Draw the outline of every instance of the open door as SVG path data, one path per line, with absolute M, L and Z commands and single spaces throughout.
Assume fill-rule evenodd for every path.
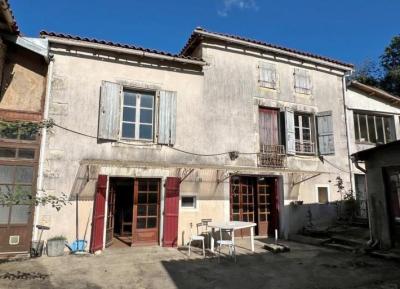
M 271 184 L 269 184 L 266 180 L 266 178 L 258 178 L 257 183 L 257 210 L 258 231 L 258 235 L 263 236 L 267 236 L 268 234 L 268 215 L 270 214 L 269 209 L 269 204 L 268 202 L 270 197 L 271 189 Z
M 92 230 L 90 246 L 90 252 L 93 253 L 99 250 L 103 249 L 104 220 L 105 216 L 105 203 L 106 199 L 107 179 L 107 175 L 98 175 L 97 187 L 94 202 L 92 224 Z
M 110 185 L 109 191 L 107 211 L 106 235 L 106 241 L 105 246 L 108 247 L 112 244 L 114 235 L 115 215 L 115 203 L 116 189 L 114 185 Z
M 174 177 L 167 177 L 165 184 L 165 199 L 164 214 L 164 218 L 163 247 L 177 247 L 178 231 L 178 225 L 179 203 L 180 178 Z

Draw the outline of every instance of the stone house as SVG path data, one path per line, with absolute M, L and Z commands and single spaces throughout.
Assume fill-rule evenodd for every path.
M 310 209 L 317 222 L 327 222 L 334 218 L 334 208 L 326 203 L 342 198 L 333 185 L 339 175 L 347 186 L 351 185 L 345 102 L 346 87 L 345 78 L 353 69 L 352 65 L 316 55 L 235 36 L 211 32 L 197 27 L 179 55 L 127 45 L 42 31 L 42 38 L 49 42 L 49 52 L 52 58 L 45 117 L 55 120 L 55 127 L 42 137 L 43 163 L 37 177 L 43 179 L 37 193 L 67 194 L 72 202 L 57 213 L 49 207 L 41 208 L 35 222 L 52 227 L 47 236 L 65 234 L 70 241 L 76 238 L 90 240 L 91 251 L 100 250 L 116 242 L 132 245 L 158 244 L 168 246 L 185 244 L 190 233 L 190 223 L 197 223 L 204 218 L 220 221 L 236 220 L 256 222 L 256 235 L 265 236 L 277 230 L 283 238 L 305 226 L 306 210 Z M 248 231 L 243 230 L 240 235 L 247 235 Z

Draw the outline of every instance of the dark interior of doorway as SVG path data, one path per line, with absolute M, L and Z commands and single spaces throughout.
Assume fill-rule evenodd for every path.
M 132 241 L 132 231 L 133 209 L 133 199 L 134 183 L 133 178 L 110 178 L 109 205 L 110 214 L 112 214 L 114 223 L 112 226 L 113 240 L 113 247 L 117 247 L 130 246 Z

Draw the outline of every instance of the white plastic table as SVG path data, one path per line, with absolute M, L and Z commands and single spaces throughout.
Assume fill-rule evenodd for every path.
M 232 239 L 234 245 L 234 231 L 237 230 L 241 229 L 250 228 L 251 234 L 251 249 L 253 253 L 254 251 L 254 228 L 257 224 L 252 222 L 232 221 L 228 221 L 230 222 L 214 223 L 209 223 L 208 226 L 212 229 L 211 236 L 211 252 L 214 252 L 214 235 L 215 229 L 223 229 L 232 230 Z

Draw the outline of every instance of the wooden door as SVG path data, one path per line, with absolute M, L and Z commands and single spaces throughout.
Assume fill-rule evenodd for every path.
M 259 129 L 260 141 L 260 145 L 266 145 L 268 146 L 279 145 L 279 132 L 278 115 L 279 111 L 275 109 L 263 108 L 259 108 Z
M 102 250 L 103 248 L 104 221 L 105 215 L 105 203 L 106 197 L 107 179 L 107 175 L 99 175 L 98 177 L 97 186 L 94 203 L 92 223 L 92 230 L 90 246 L 90 252 L 94 253 L 95 251 Z
M 178 227 L 179 205 L 179 199 L 180 185 L 181 179 L 174 177 L 167 177 L 165 184 L 165 195 L 164 216 L 163 239 L 163 247 L 177 247 L 178 231 Z
M 231 205 L 231 220 L 238 221 L 253 222 L 255 221 L 254 190 L 254 185 L 251 177 L 231 177 L 231 195 L 230 199 Z M 244 229 L 240 231 L 241 236 L 246 236 L 250 235 L 250 229 Z
M 391 238 L 393 247 L 400 247 L 400 168 L 392 168 L 387 170 L 387 192 L 386 190 L 387 198 L 387 203 L 389 211 L 391 235 Z
M 268 236 L 268 215 L 270 214 L 270 210 L 271 202 L 270 204 L 271 190 L 271 185 L 263 178 L 259 178 L 257 182 L 257 216 L 258 234 L 262 236 Z
M 132 239 L 132 246 L 139 245 L 157 243 L 159 234 L 159 216 L 160 194 L 160 179 L 134 179 L 134 197 Z
M 107 212 L 106 233 L 106 242 L 105 246 L 108 247 L 112 244 L 113 240 L 114 233 L 115 217 L 115 205 L 116 189 L 114 185 L 111 185 L 109 189 L 108 204 L 107 208 L 108 208 Z

